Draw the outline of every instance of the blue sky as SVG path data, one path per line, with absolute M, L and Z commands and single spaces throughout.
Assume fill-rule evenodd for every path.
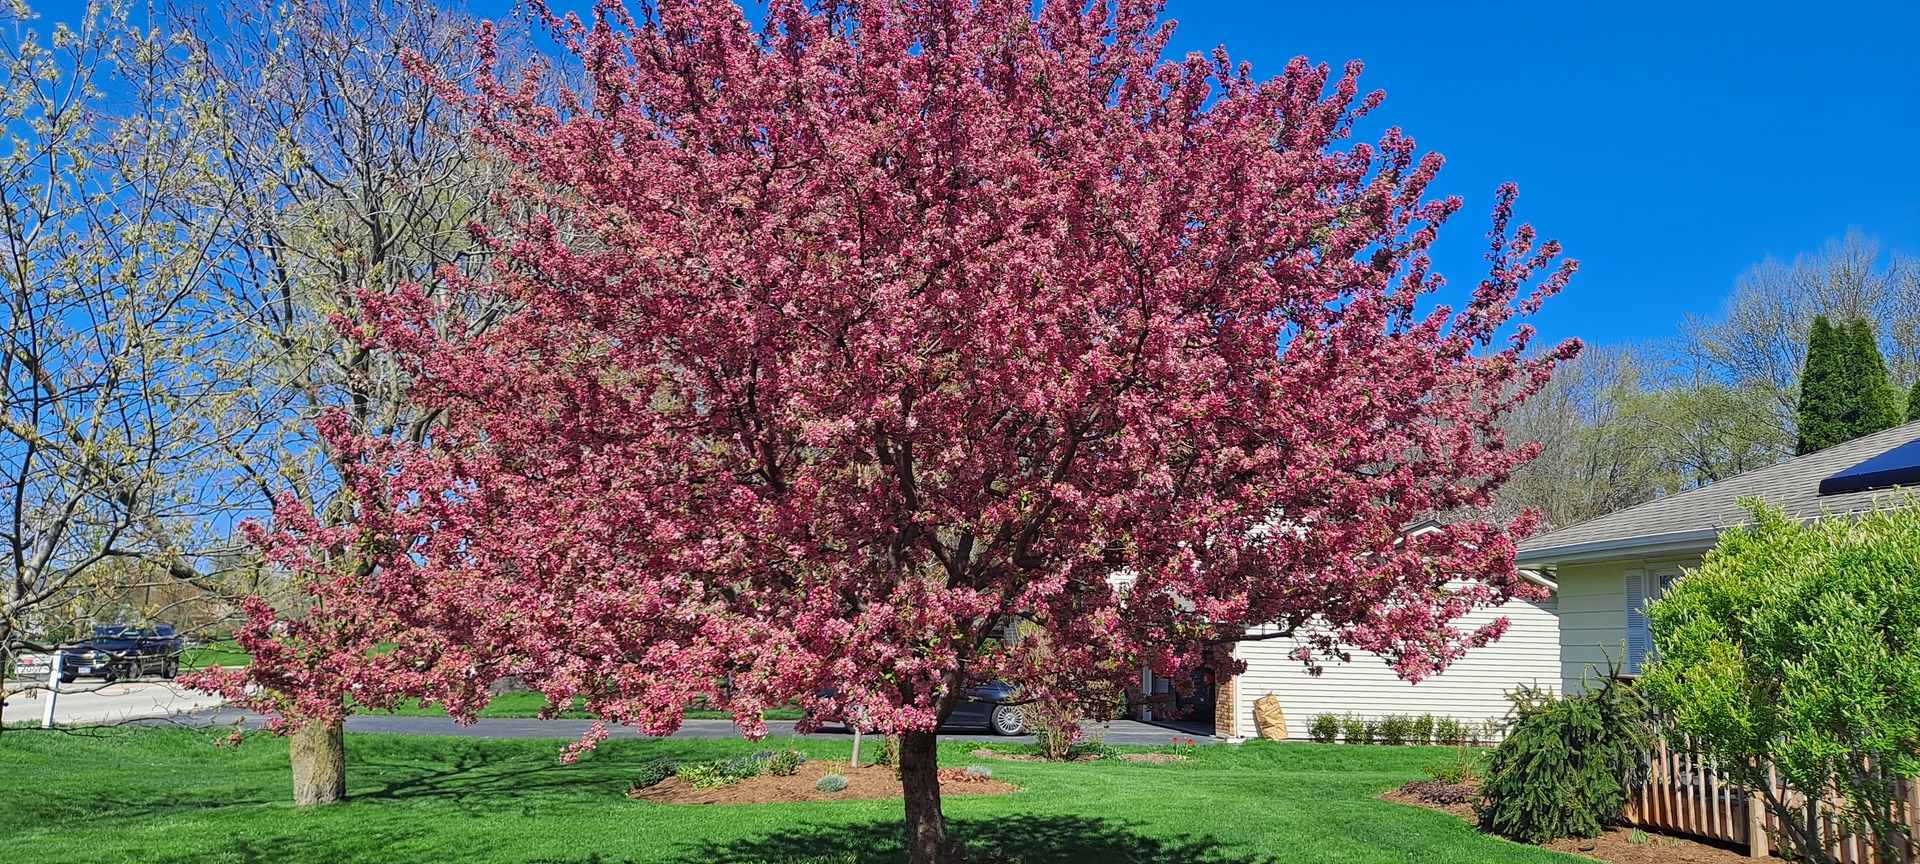
M 1562 241 L 1583 266 L 1574 284 L 1535 319 L 1545 335 L 1612 342 L 1670 337 L 1683 313 L 1716 311 L 1742 271 L 1769 255 L 1788 259 L 1856 226 L 1890 248 L 1920 255 L 1920 52 L 1920 2 L 1428 3 L 1292 3 L 1171 0 L 1167 13 L 1181 22 L 1174 46 L 1182 51 L 1221 44 L 1262 71 L 1299 55 L 1334 64 L 1357 58 L 1368 64 L 1363 82 L 1388 94 L 1369 131 L 1397 124 L 1449 160 L 1436 191 L 1464 195 L 1468 206 L 1443 235 L 1440 262 L 1456 286 L 1478 280 L 1477 262 L 1494 188 L 1505 179 L 1520 184 L 1520 215 Z
M 1368 138 L 1395 124 L 1449 160 L 1435 191 L 1465 196 L 1468 205 L 1443 237 L 1436 257 L 1455 287 L 1477 282 L 1492 193 L 1503 180 L 1520 184 L 1520 215 L 1560 241 L 1584 266 L 1574 284 L 1534 320 L 1546 336 L 1606 343 L 1667 338 L 1685 312 L 1713 313 L 1746 269 L 1769 255 L 1791 259 L 1856 226 L 1889 249 L 1920 254 L 1920 4 L 1912 0 L 1797 2 L 1510 2 L 1440 3 L 1230 0 L 1169 0 L 1167 14 L 1180 22 L 1173 48 L 1177 54 L 1221 46 L 1270 75 L 1296 55 L 1337 66 L 1352 58 L 1366 61 L 1365 87 L 1386 90 L 1387 101 L 1361 130 Z M 472 0 L 469 9 L 492 15 L 511 8 L 512 0 Z M 78 2 L 43 5 L 50 18 L 70 18 Z M 590 0 L 554 0 L 557 8 L 590 8 Z

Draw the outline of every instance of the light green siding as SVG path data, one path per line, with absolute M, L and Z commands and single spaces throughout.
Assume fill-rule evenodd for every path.
M 1588 564 L 1564 565 L 1554 574 L 1558 584 L 1560 656 L 1563 692 L 1579 692 L 1584 677 L 1594 680 L 1603 675 L 1621 658 L 1627 638 L 1626 593 L 1626 573 L 1631 570 L 1647 571 L 1655 578 L 1676 568 L 1697 566 L 1698 558 L 1670 559 L 1626 559 Z

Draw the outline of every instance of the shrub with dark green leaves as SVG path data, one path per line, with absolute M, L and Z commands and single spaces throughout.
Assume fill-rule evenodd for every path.
M 1374 738 L 1375 728 L 1373 723 L 1363 718 L 1358 718 L 1349 713 L 1341 720 L 1343 739 L 1348 744 L 1371 744 Z
M 1525 687 L 1511 695 L 1517 714 L 1510 732 L 1490 757 L 1476 810 L 1481 830 L 1535 845 L 1563 837 L 1595 837 L 1622 817 L 1630 792 L 1641 778 L 1643 756 L 1650 739 L 1647 704 L 1628 685 L 1613 677 L 1581 693 L 1563 697 Z
M 1415 719 L 1413 730 L 1409 743 L 1424 745 L 1435 743 L 1434 737 L 1436 724 L 1436 718 L 1430 713 L 1426 713 Z
M 846 789 L 849 782 L 845 776 L 837 774 L 829 774 L 821 777 L 814 784 L 817 791 L 828 793 L 836 793 Z
M 1467 743 L 1468 733 L 1465 724 L 1453 717 L 1441 717 L 1436 719 L 1432 739 L 1435 744 L 1450 746 L 1459 746 Z
M 640 789 L 648 788 L 656 785 L 668 778 L 676 775 L 678 765 L 674 760 L 663 758 L 657 758 L 642 764 L 639 769 L 633 788 Z
M 1336 715 L 1329 713 L 1322 713 L 1313 718 L 1308 729 L 1308 736 L 1311 741 L 1319 743 L 1333 743 L 1338 740 L 1341 730 L 1341 719 Z
M 1412 737 L 1414 722 L 1409 716 L 1397 714 L 1392 714 L 1381 718 L 1377 726 L 1376 737 L 1377 743 L 1390 746 L 1402 746 L 1408 743 Z

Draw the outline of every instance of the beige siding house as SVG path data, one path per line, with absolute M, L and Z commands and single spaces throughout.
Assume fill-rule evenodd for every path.
M 1539 601 L 1514 600 L 1495 609 L 1478 610 L 1462 619 L 1459 626 L 1473 628 L 1506 616 L 1509 630 L 1494 644 L 1467 652 L 1440 674 L 1414 685 L 1401 680 L 1378 654 L 1355 650 L 1349 663 L 1327 664 L 1320 676 L 1309 675 L 1301 662 L 1291 656 L 1302 645 L 1291 638 L 1241 642 L 1234 655 L 1248 667 L 1240 677 L 1206 685 L 1186 707 L 1189 713 L 1169 723 L 1190 734 L 1210 734 L 1233 741 L 1257 737 L 1253 702 L 1271 693 L 1280 700 L 1291 740 L 1306 740 L 1309 723 L 1323 713 L 1377 720 L 1387 715 L 1431 715 L 1472 723 L 1503 718 L 1511 707 L 1505 695 L 1523 684 L 1557 691 L 1561 672 L 1557 658 L 1558 632 L 1553 584 L 1535 572 L 1525 574 L 1549 594 Z M 1168 694 L 1171 684 L 1143 670 L 1142 685 L 1146 693 Z M 1433 522 L 1408 528 L 1408 535 L 1436 529 Z M 1141 719 L 1159 720 L 1149 710 Z M 1263 631 L 1255 628 L 1248 635 L 1259 636 Z
M 1741 500 L 1753 497 L 1783 508 L 1788 514 L 1808 519 L 1869 509 L 1899 500 L 1888 484 L 1873 481 L 1843 485 L 1822 495 L 1823 481 L 1920 439 L 1919 421 L 1533 537 L 1519 546 L 1518 565 L 1544 575 L 1559 586 L 1559 673 L 1564 691 L 1577 691 L 1585 680 L 1606 672 L 1612 661 L 1620 661 L 1626 674 L 1636 674 L 1652 646 L 1642 605 L 1662 592 L 1689 567 L 1697 566 L 1723 529 L 1748 521 Z
M 1496 609 L 1478 610 L 1460 621 L 1462 627 L 1478 627 L 1503 616 L 1509 620 L 1508 630 L 1496 643 L 1469 651 L 1440 674 L 1413 685 L 1401 680 L 1378 655 L 1356 651 L 1350 663 L 1328 665 L 1318 677 L 1306 674 L 1301 663 L 1289 656 L 1296 646 L 1289 640 L 1242 642 L 1235 654 L 1248 665 L 1244 675 L 1221 687 L 1213 734 L 1233 740 L 1257 737 L 1252 703 L 1269 693 L 1280 699 L 1291 740 L 1306 740 L 1309 723 L 1321 712 L 1376 720 L 1389 714 L 1431 715 L 1475 723 L 1505 717 L 1510 707 L 1505 695 L 1523 683 L 1557 691 L 1560 675 L 1557 653 L 1556 599 L 1550 596 L 1542 601 L 1513 600 Z

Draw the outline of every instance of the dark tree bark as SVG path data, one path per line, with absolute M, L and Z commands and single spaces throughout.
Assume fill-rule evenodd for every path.
M 903 788 L 908 851 L 910 864 L 944 864 L 949 860 L 938 778 L 937 732 L 905 732 L 900 736 L 899 763 Z

